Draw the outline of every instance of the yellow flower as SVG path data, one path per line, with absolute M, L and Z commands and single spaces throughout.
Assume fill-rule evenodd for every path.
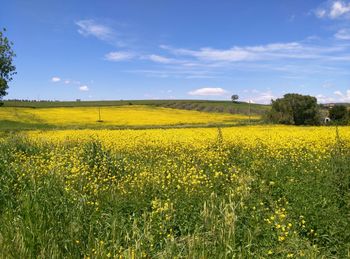
M 282 242 L 283 241 L 285 240 L 285 237 L 283 236 L 278 236 L 278 241 Z

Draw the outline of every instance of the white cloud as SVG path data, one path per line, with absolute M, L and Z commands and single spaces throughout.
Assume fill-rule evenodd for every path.
M 350 40 L 350 29 L 343 29 L 339 30 L 334 36 L 338 39 L 345 40 Z
M 335 101 L 335 99 L 331 97 L 324 96 L 323 94 L 320 94 L 316 95 L 316 96 L 318 103 L 331 103 Z
M 338 96 L 343 96 L 342 92 L 340 91 L 335 91 L 334 94 Z
M 65 80 L 64 83 L 66 84 L 70 84 L 70 80 Z
M 57 83 L 55 82 L 60 82 L 61 80 L 61 78 L 57 77 L 52 77 L 51 80 L 52 82 Z
M 129 52 L 125 52 L 119 51 L 121 52 L 115 51 L 117 52 L 111 52 L 105 55 L 105 59 L 111 61 L 122 61 L 132 59 L 135 55 L 133 53 Z
M 78 31 L 81 35 L 86 36 L 93 36 L 101 40 L 110 40 L 113 36 L 113 31 L 110 27 L 96 23 L 94 20 L 81 20 L 76 22 L 76 24 L 79 28 Z
M 152 54 L 153 55 L 149 55 L 147 58 L 152 61 L 157 63 L 168 64 L 172 63 L 175 61 L 169 58 L 158 55 Z
M 350 13 L 350 3 L 348 3 L 341 1 L 334 1 L 331 7 L 330 13 L 330 17 L 335 18 L 337 18 L 346 14 Z
M 256 96 L 252 98 L 252 101 L 255 103 L 260 103 L 267 104 L 271 103 L 272 98 L 273 99 L 274 99 L 278 98 L 274 95 L 273 95 L 271 91 L 262 92 L 256 91 L 260 93 Z
M 315 15 L 320 18 L 326 17 L 324 16 L 327 14 L 326 10 L 322 9 L 318 9 L 315 11 Z
M 268 104 L 271 103 L 271 100 L 276 100 L 277 98 L 281 98 L 282 96 L 288 92 L 284 91 L 279 95 L 274 95 L 271 90 L 266 90 L 268 91 L 258 91 L 256 92 L 260 93 L 255 96 L 251 97 L 250 101 L 256 103 Z M 321 94 L 315 95 L 319 103 L 340 102 L 350 101 L 350 90 L 347 90 L 345 94 L 344 94 L 340 91 L 336 91 L 332 93 L 338 97 L 342 97 L 340 98 L 335 98 L 331 96 L 327 96 L 323 94 Z M 248 102 L 249 102 L 249 98 L 242 98 L 243 101 Z M 246 92 L 252 92 L 248 90 L 247 90 Z
M 343 50 L 347 47 L 341 46 L 324 46 L 326 47 L 309 45 L 297 42 L 288 42 L 286 43 L 275 43 L 263 45 L 249 46 L 242 46 L 244 47 L 236 46 L 226 49 L 202 48 L 198 50 L 185 49 L 181 48 L 174 48 L 167 46 L 161 46 L 161 48 L 168 50 L 174 55 L 191 57 L 201 62 L 205 61 L 207 65 L 211 63 L 211 66 L 219 66 L 223 63 L 232 62 L 265 61 L 283 59 L 315 59 L 324 57 L 328 54 Z M 200 64 L 193 62 L 187 62 L 195 66 Z M 220 63 L 213 64 L 213 62 L 222 62 Z M 183 63 L 186 67 L 187 63 Z
M 335 0 L 337 1 L 328 1 L 324 3 L 318 8 L 314 11 L 314 14 L 319 18 L 327 18 L 325 17 L 332 19 L 346 18 L 350 18 L 350 2 L 339 0 Z
M 79 87 L 79 90 L 82 91 L 89 91 L 89 89 L 87 85 L 83 85 Z
M 228 93 L 225 89 L 221 88 L 216 88 L 204 87 L 206 88 L 201 88 L 188 92 L 189 95 L 196 96 L 219 96 L 226 95 Z
M 211 47 L 205 47 L 196 49 L 180 48 L 164 45 L 158 46 L 166 52 L 162 55 L 150 54 L 139 55 L 137 52 L 132 55 L 135 59 L 149 60 L 160 64 L 163 67 L 156 70 L 144 69 L 133 70 L 128 72 L 143 74 L 148 77 L 155 77 L 164 78 L 168 77 L 193 79 L 202 78 L 217 78 L 232 77 L 231 71 L 273 71 L 280 74 L 302 78 L 305 78 L 305 75 L 330 73 L 335 74 L 341 74 L 348 73 L 344 67 L 345 62 L 350 61 L 350 45 L 342 44 L 338 41 L 323 41 L 318 38 L 313 37 L 297 42 L 291 42 L 273 43 L 262 45 L 251 45 L 233 46 L 229 48 L 218 49 Z M 115 58 L 116 61 L 131 58 L 129 55 L 121 55 L 117 54 Z M 113 60 L 112 55 L 105 58 Z M 304 65 L 307 60 L 307 66 Z
M 246 50 L 242 48 L 236 47 L 232 47 L 234 48 L 224 50 L 209 48 L 202 48 L 198 50 L 180 49 L 173 48 L 166 46 L 161 46 L 161 47 L 169 50 L 176 55 L 189 56 L 202 60 L 207 61 L 241 61 L 251 59 L 253 59 L 253 56 Z M 193 62 L 192 65 L 194 65 Z
M 345 93 L 342 92 L 338 90 L 333 93 L 338 97 L 337 100 L 339 102 L 350 102 L 350 91 L 349 89 L 345 91 Z
M 166 45 L 158 46 L 169 53 L 162 55 L 146 55 L 139 57 L 142 59 L 148 59 L 163 65 L 164 69 L 153 70 L 145 69 L 129 71 L 127 72 L 141 73 L 148 77 L 158 77 L 162 78 L 167 77 L 195 79 L 198 78 L 206 78 L 231 77 L 230 71 L 273 71 L 281 74 L 305 79 L 305 75 L 330 73 L 335 74 L 344 74 L 349 72 L 344 67 L 345 63 L 350 60 L 350 45 L 342 44 L 338 41 L 332 41 L 329 45 L 319 39 L 315 39 L 311 40 L 307 38 L 303 41 L 297 42 L 273 43 L 262 45 L 244 46 L 234 46 L 230 48 L 222 49 L 218 49 L 210 47 L 196 49 L 178 48 Z
M 217 73 L 217 72 L 213 71 L 209 71 L 200 69 L 201 70 L 189 69 L 185 69 L 181 66 L 172 66 L 165 69 L 154 70 L 148 69 L 144 69 L 128 70 L 124 71 L 130 73 L 142 74 L 148 77 L 165 78 L 171 77 L 178 78 L 192 79 L 195 78 L 212 78 L 216 77 Z

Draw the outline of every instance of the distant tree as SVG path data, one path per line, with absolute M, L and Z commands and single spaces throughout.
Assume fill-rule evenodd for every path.
M 349 117 L 349 113 L 346 106 L 344 105 L 334 105 L 329 111 L 329 116 L 332 121 L 341 122 L 339 121 L 345 122 Z
M 6 90 L 8 89 L 8 82 L 12 81 L 12 76 L 16 73 L 15 71 L 16 67 L 13 64 L 13 59 L 15 56 L 15 54 L 12 49 L 13 43 L 9 41 L 7 37 L 3 34 L 7 31 L 4 28 L 2 32 L 0 29 L 0 100 L 7 94 Z
M 319 107 L 317 103 L 317 99 L 314 97 L 306 95 L 294 94 L 286 94 L 283 98 L 279 98 L 272 102 L 272 107 L 270 113 L 269 111 L 268 117 L 272 122 L 277 123 L 285 124 L 304 125 L 316 125 L 320 123 L 319 112 Z
M 232 103 L 233 101 L 234 103 L 237 102 L 238 98 L 239 100 L 239 96 L 235 94 L 231 96 Z

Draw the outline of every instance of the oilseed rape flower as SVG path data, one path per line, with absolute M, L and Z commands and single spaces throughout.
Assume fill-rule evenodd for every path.
M 233 124 L 248 121 L 249 117 L 245 115 L 237 114 L 212 113 L 189 110 L 185 110 L 137 105 L 131 106 L 90 107 L 75 107 L 43 108 L 37 109 L 18 107 L 3 107 L 0 110 L 0 117 L 4 120 L 20 123 L 38 124 L 42 124 L 54 127 L 89 128 L 99 128 L 107 126 L 114 127 L 137 126 L 177 125 L 194 124 Z M 259 116 L 253 115 L 250 119 L 258 120 Z
M 171 259 L 174 255 L 184 258 L 191 257 L 240 257 L 240 253 L 247 257 L 262 257 L 269 255 L 285 258 L 299 256 L 299 250 L 311 257 L 319 252 L 318 247 L 311 247 L 328 231 L 314 219 L 322 216 L 308 208 L 314 205 L 311 195 L 328 197 L 321 187 L 326 187 L 323 180 L 336 166 L 333 161 L 334 153 L 350 149 L 350 127 L 340 128 L 341 148 L 336 140 L 334 127 L 304 127 L 261 125 L 220 128 L 183 128 L 179 129 L 115 130 L 102 129 L 29 131 L 17 132 L 16 137 L 4 135 L 0 140 L 0 181 L 2 193 L 0 199 L 6 211 L 14 208 L 29 217 L 28 210 L 35 209 L 35 220 L 53 220 L 39 226 L 59 227 L 57 236 L 49 236 L 49 241 L 54 239 L 56 248 L 63 243 L 76 254 L 88 257 L 153 258 L 160 256 Z M 6 229 L 21 231 L 37 225 L 28 223 L 25 227 L 16 225 L 27 218 L 19 216 L 14 220 L 8 220 L 8 215 L 16 214 L 14 209 L 3 217 L 1 222 L 10 222 Z M 20 239 L 8 233 L 8 238 L 0 232 L 9 248 L 13 241 L 21 248 Z M 31 233 L 39 233 L 41 229 L 30 229 Z M 56 215 L 63 216 L 62 222 L 55 219 Z M 51 233 L 45 230 L 41 240 Z M 37 202 L 34 206 L 25 205 Z M 22 238 L 30 236 L 27 232 Z M 39 244 L 45 247 L 45 241 Z M 77 252 L 77 248 L 86 250 Z

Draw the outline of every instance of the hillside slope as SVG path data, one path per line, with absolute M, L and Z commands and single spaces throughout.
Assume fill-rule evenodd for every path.
M 251 104 L 243 102 L 232 103 L 231 101 L 219 101 L 197 100 L 122 100 L 118 101 L 55 101 L 51 102 L 45 101 L 36 102 L 30 101 L 4 101 L 4 107 L 26 107 L 39 108 L 62 107 L 83 107 L 106 106 L 138 105 L 148 105 L 169 108 L 203 111 L 208 112 L 213 112 L 237 114 L 254 115 L 261 115 L 270 109 L 270 105 L 255 104 Z

